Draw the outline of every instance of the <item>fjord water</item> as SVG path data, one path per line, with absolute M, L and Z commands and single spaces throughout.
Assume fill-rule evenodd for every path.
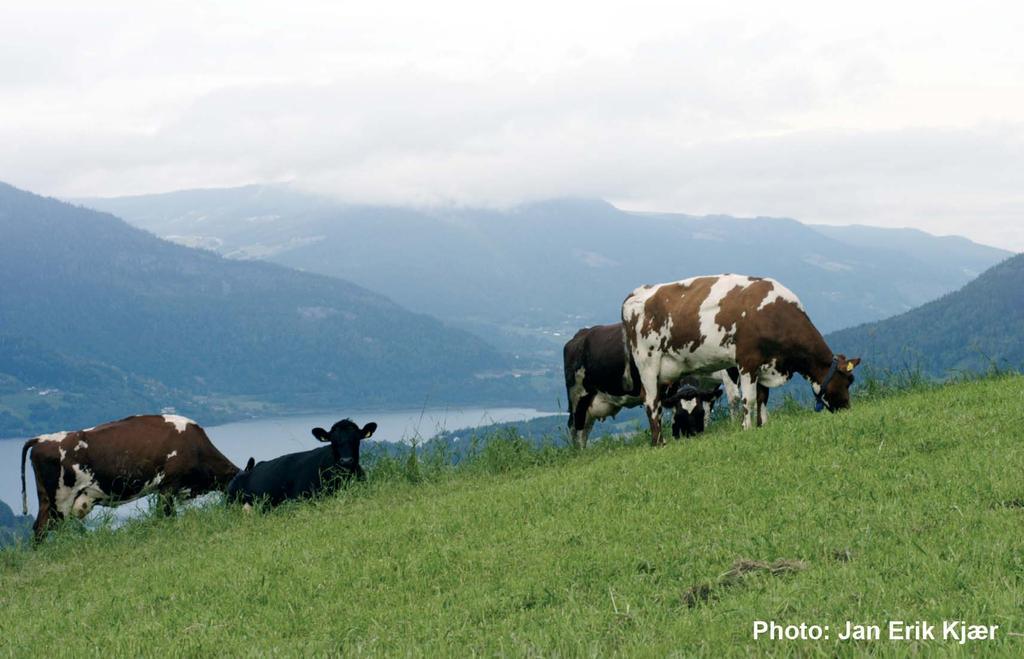
M 512 421 L 525 421 L 548 413 L 528 408 L 441 408 L 378 412 L 360 411 L 277 417 L 236 422 L 204 428 L 218 449 L 241 468 L 250 456 L 262 461 L 288 453 L 312 449 L 321 445 L 311 434 L 311 429 L 318 426 L 328 428 L 341 418 L 349 417 L 361 425 L 373 421 L 379 426 L 372 440 L 392 442 L 428 439 L 445 430 L 456 430 Z M 25 439 L 2 439 L 0 443 L 0 499 L 12 507 L 18 515 L 21 511 L 20 468 L 20 452 Z M 25 464 L 30 513 L 34 514 L 37 507 L 34 480 L 30 464 Z M 145 509 L 145 500 L 121 508 L 131 510 Z

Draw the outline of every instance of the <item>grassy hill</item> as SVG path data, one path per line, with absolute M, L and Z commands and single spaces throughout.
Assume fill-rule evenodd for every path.
M 930 376 L 944 377 L 966 371 L 984 371 L 992 367 L 1015 370 L 1024 366 L 1024 255 L 1017 255 L 997 264 L 960 289 L 904 314 L 878 322 L 866 324 L 833 333 L 826 337 L 830 345 L 848 354 L 862 356 L 867 366 L 876 371 L 919 370 Z
M 1003 654 L 1020 651 L 1024 629 L 1021 582 L 1024 575 L 1024 430 L 1016 413 L 1024 404 L 1024 377 L 999 377 L 859 401 L 846 414 L 779 413 L 766 428 L 748 434 L 723 425 L 697 440 L 651 450 L 642 435 L 585 451 L 529 449 L 524 441 L 497 442 L 456 470 L 428 460 L 413 468 L 384 459 L 372 469 L 370 482 L 332 497 L 253 516 L 218 507 L 83 535 L 67 529 L 37 551 L 0 551 L 0 653 L 156 655 L 353 654 L 425 655 L 746 655 L 752 652 L 831 655 L 870 650 L 899 654 L 954 648 L 954 642 L 840 642 L 834 637 L 845 620 L 884 625 L 888 619 L 940 621 L 954 619 L 1001 626 L 996 640 L 966 647 Z M 833 639 L 814 642 L 751 641 L 754 619 L 828 624 Z M 758 561 L 778 569 L 744 572 Z

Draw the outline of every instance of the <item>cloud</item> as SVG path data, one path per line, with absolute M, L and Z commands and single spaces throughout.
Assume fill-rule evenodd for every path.
M 1024 57 L 1015 46 L 1023 12 L 929 10 L 870 3 L 851 15 L 805 1 L 729 12 L 700 4 L 648 3 L 620 7 L 526 2 L 494 12 L 475 3 L 385 4 L 306 2 L 284 12 L 272 3 L 203 3 L 145 7 L 117 2 L 59 10 L 33 7 L 6 11 L 0 34 L 0 180 L 58 195 L 118 194 L 285 180 L 348 200 L 385 203 L 506 205 L 556 195 L 598 196 L 638 209 L 790 216 L 813 222 L 914 226 L 935 232 L 962 233 L 993 244 L 1024 250 L 1021 229 L 1021 129 Z M 884 25 L 869 18 L 886 6 Z

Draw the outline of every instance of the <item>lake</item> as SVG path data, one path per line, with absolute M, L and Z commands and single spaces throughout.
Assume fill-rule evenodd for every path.
M 204 428 L 219 450 L 241 468 L 251 456 L 263 461 L 287 453 L 312 449 L 323 445 L 310 434 L 311 429 L 318 426 L 329 429 L 339 418 L 335 413 L 277 417 L 236 422 Z M 524 421 L 552 413 L 526 408 L 472 408 L 448 407 L 444 408 L 373 412 L 352 411 L 344 413 L 360 425 L 373 421 L 379 425 L 373 440 L 393 442 L 428 439 L 445 430 L 455 430 L 513 421 Z M 20 453 L 24 439 L 0 439 L 0 499 L 12 507 L 16 514 L 21 514 Z M 26 478 L 30 512 L 34 515 L 37 509 L 34 479 L 30 464 L 26 463 Z M 127 514 L 145 507 L 147 503 L 143 500 L 123 507 L 118 511 Z

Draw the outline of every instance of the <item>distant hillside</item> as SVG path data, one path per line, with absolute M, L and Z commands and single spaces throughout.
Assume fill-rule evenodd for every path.
M 840 226 L 812 225 L 813 230 L 858 248 L 882 249 L 912 257 L 920 262 L 939 263 L 944 261 L 962 269 L 964 275 L 972 279 L 1002 259 L 1009 256 L 1009 252 L 978 244 L 960 236 L 935 236 L 916 229 L 904 228 L 883 228 L 860 225 Z
M 20 539 L 27 539 L 34 518 L 27 516 L 15 515 L 11 507 L 0 499 L 0 549 L 6 545 L 11 544 Z
M 266 263 L 227 260 L 215 254 L 165 242 L 110 215 L 68 205 L 0 184 L 0 334 L 0 436 L 79 414 L 94 422 L 108 417 L 115 406 L 121 415 L 151 409 L 160 402 L 199 412 L 222 408 L 226 401 L 243 410 L 248 400 L 286 402 L 294 406 L 422 404 L 428 396 L 434 402 L 514 399 L 525 385 L 499 376 L 514 364 L 479 338 L 424 315 L 409 312 L 383 296 L 347 282 Z M 38 392 L 28 393 L 28 387 L 52 389 L 65 397 L 65 413 L 48 412 Z M 349 248 L 332 258 L 366 257 Z
M 930 375 L 941 377 L 963 371 L 986 370 L 990 365 L 1018 369 L 1024 367 L 1024 254 L 1003 261 L 957 291 L 909 312 L 880 322 L 866 324 L 834 333 L 826 337 L 830 345 L 839 346 L 848 354 L 861 355 L 875 370 L 919 369 Z
M 564 199 L 526 205 L 506 211 L 458 208 L 423 211 L 394 208 L 344 205 L 282 187 L 252 186 L 243 188 L 187 191 L 151 196 L 83 200 L 87 205 L 116 213 L 132 223 L 179 242 L 208 248 L 233 258 L 265 259 L 299 268 L 342 277 L 385 294 L 407 307 L 455 323 L 506 349 L 533 356 L 540 365 L 558 364 L 561 345 L 577 327 L 615 320 L 623 297 L 638 284 L 673 280 L 688 276 L 732 271 L 777 277 L 799 294 L 823 332 L 895 315 L 956 289 L 1010 253 L 965 241 L 885 229 L 812 227 L 788 219 L 627 213 L 602 201 Z
M 141 410 L 160 410 L 163 406 L 187 405 L 188 396 L 183 392 L 174 391 L 157 381 L 144 379 L 104 363 L 80 357 L 68 357 L 49 350 L 37 341 L 20 337 L 0 336 L 0 437 L 23 436 L 48 428 L 86 427 L 99 419 L 111 419 Z

